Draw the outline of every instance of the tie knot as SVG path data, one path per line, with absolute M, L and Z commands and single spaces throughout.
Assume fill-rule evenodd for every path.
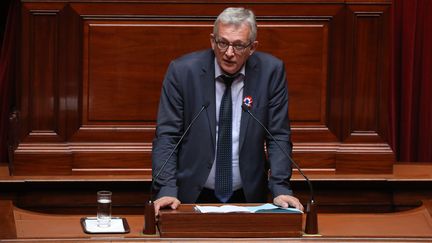
M 221 75 L 222 80 L 224 81 L 225 85 L 229 87 L 238 76 L 238 75 L 235 76 Z

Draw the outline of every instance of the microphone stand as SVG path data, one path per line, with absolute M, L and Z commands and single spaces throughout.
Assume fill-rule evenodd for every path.
M 276 139 L 260 121 L 249 111 L 249 107 L 245 104 L 242 104 L 242 109 L 250 115 L 266 132 L 272 139 L 279 148 L 292 163 L 303 177 L 304 177 L 308 184 L 310 191 L 310 199 L 307 204 L 306 211 L 306 217 L 305 234 L 318 234 L 318 225 L 317 218 L 316 205 L 314 199 L 314 193 L 312 185 L 310 181 L 306 175 L 302 171 L 295 161 L 291 157 L 281 146 Z
M 150 197 L 149 201 L 145 203 L 145 214 L 144 212 L 145 219 L 145 223 L 143 231 L 143 234 L 148 234 L 152 235 L 156 234 L 156 224 L 155 211 L 153 197 L 153 189 L 155 181 L 156 181 L 161 173 L 164 169 L 170 159 L 181 143 L 183 139 L 197 119 L 203 111 L 204 110 L 209 106 L 209 102 L 206 102 L 201 108 L 200 110 L 190 123 L 170 153 L 168 157 L 164 162 L 158 171 L 158 172 L 152 179 L 152 181 L 150 191 Z
M 310 200 L 307 205 L 306 213 L 306 218 L 305 233 L 308 234 L 318 234 L 318 226 L 317 217 L 316 206 L 314 200 Z
M 156 221 L 155 214 L 154 203 L 152 199 L 151 199 L 145 203 L 145 226 L 144 224 L 143 234 L 150 235 L 152 235 L 156 234 Z

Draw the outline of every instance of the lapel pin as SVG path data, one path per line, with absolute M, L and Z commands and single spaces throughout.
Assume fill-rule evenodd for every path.
M 246 96 L 243 100 L 243 104 L 250 109 L 252 106 L 253 100 L 251 96 Z

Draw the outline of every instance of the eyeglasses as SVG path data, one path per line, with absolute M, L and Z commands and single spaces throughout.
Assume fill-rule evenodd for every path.
M 215 38 L 214 39 L 214 40 L 217 46 L 221 52 L 225 52 L 228 50 L 229 46 L 232 46 L 235 53 L 242 53 L 249 47 L 250 47 L 253 42 L 251 42 L 248 44 L 247 45 L 238 43 L 234 44 L 223 40 L 219 40 Z

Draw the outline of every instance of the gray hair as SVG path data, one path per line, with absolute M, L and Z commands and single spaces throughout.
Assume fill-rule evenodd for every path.
M 249 25 L 251 32 L 249 36 L 249 40 L 252 42 L 256 40 L 257 34 L 257 26 L 255 16 L 253 12 L 251 10 L 243 8 L 239 8 L 229 7 L 231 8 L 226 8 L 217 18 L 214 24 L 213 33 L 216 37 L 218 35 L 219 27 L 218 25 L 219 23 L 232 25 L 239 26 L 244 23 L 246 23 Z

